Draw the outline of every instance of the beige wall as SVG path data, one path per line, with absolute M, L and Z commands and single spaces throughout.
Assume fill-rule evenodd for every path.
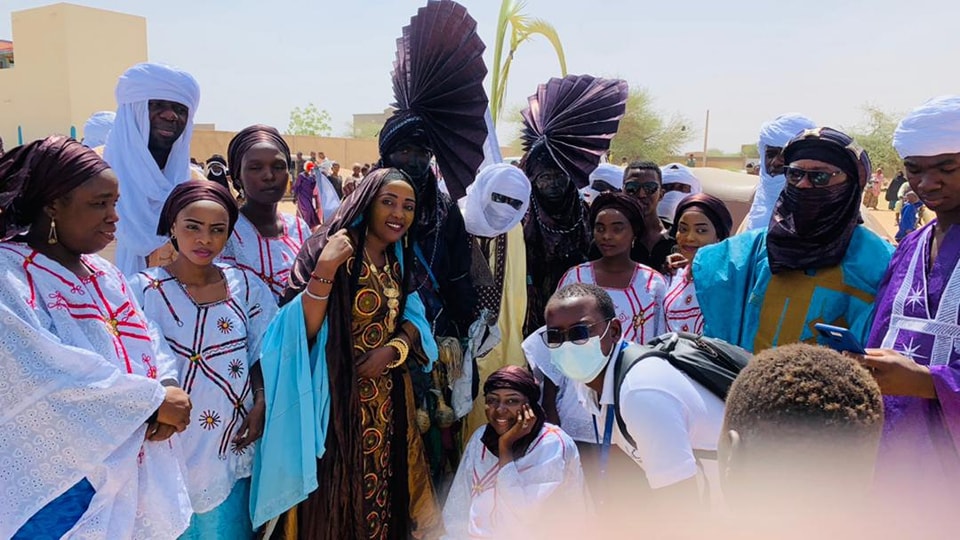
M 89 115 L 98 110 L 115 110 L 114 89 L 118 78 L 126 68 L 147 60 L 146 20 L 141 17 L 61 3 L 12 13 L 13 39 L 17 61 L 15 68 L 0 70 L 0 134 L 9 148 L 17 144 L 17 125 L 22 127 L 24 142 L 54 133 L 70 134 L 71 125 L 75 127 L 77 138 L 82 137 L 82 127 Z
M 284 135 L 284 138 L 291 150 L 292 156 L 301 151 L 306 157 L 311 152 L 323 151 L 328 158 L 341 164 L 342 168 L 349 169 L 354 162 L 365 163 L 371 163 L 379 159 L 377 140 L 373 139 L 358 139 Z M 226 156 L 228 144 L 236 132 L 219 131 L 195 130 L 191 146 L 191 156 L 203 162 L 212 154 L 217 153 Z

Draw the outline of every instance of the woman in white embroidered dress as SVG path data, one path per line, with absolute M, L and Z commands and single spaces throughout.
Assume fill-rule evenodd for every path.
M 589 210 L 594 242 L 601 254 L 599 259 L 571 267 L 561 279 L 558 289 L 572 283 L 588 283 L 603 287 L 612 297 L 626 340 L 643 343 L 661 334 L 665 329 L 662 306 L 666 290 L 666 281 L 658 271 L 630 259 L 631 246 L 643 231 L 643 213 L 635 198 L 618 192 L 606 192 L 596 197 Z
M 290 149 L 275 128 L 263 125 L 252 125 L 235 134 L 228 147 L 229 167 L 234 178 L 242 186 L 243 202 L 236 226 L 221 256 L 223 261 L 257 275 L 269 288 L 277 301 L 286 286 L 291 267 L 303 243 L 312 234 L 306 222 L 294 215 L 279 213 L 278 206 L 288 187 Z
M 175 538 L 188 526 L 191 510 L 172 434 L 185 429 L 190 419 L 189 396 L 176 386 L 177 376 L 169 350 L 148 322 L 118 269 L 95 254 L 112 241 L 117 221 L 118 179 L 96 152 L 67 137 L 53 136 L 15 148 L 0 158 L 0 267 L 4 275 L 0 282 L 0 465 L 0 538 Z
M 193 425 L 181 435 L 183 458 L 188 471 L 187 483 L 194 514 L 189 530 L 180 538 L 253 538 L 253 529 L 249 509 L 250 478 L 254 448 L 250 445 L 262 435 L 265 413 L 262 372 L 259 365 L 261 337 L 276 311 L 275 300 L 265 284 L 251 274 L 236 267 L 214 263 L 228 239 L 238 217 L 238 206 L 228 190 L 219 184 L 205 180 L 184 182 L 173 189 L 163 207 L 156 234 L 169 237 L 178 255 L 172 263 L 139 273 L 131 283 L 148 317 L 156 323 L 176 357 L 181 384 L 194 403 Z
M 722 200 L 710 195 L 701 193 L 688 196 L 681 201 L 676 210 L 670 234 L 677 240 L 677 252 L 668 257 L 668 266 L 674 271 L 664 303 L 666 330 L 672 332 L 685 332 L 702 335 L 703 331 L 703 319 L 693 282 L 689 264 L 701 247 L 722 241 L 729 236 L 732 226 L 732 217 Z
M 524 538 L 549 536 L 548 524 L 554 533 L 564 532 L 566 537 L 582 527 L 587 507 L 584 481 L 577 448 L 572 439 L 556 426 L 545 422 L 545 415 L 539 404 L 540 390 L 534 378 L 525 368 L 507 365 L 489 376 L 483 387 L 488 424 L 475 432 L 466 446 L 444 508 L 444 522 L 448 539 L 481 538 Z

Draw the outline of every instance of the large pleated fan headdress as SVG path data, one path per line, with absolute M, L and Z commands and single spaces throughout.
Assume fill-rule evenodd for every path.
M 521 136 L 524 152 L 524 170 L 531 179 L 547 157 L 558 165 L 576 182 L 578 188 L 586 187 L 589 182 L 589 176 L 597 167 L 601 158 L 608 150 L 613 137 L 625 112 L 629 86 L 622 80 L 597 78 L 587 75 L 569 75 L 563 78 L 553 78 L 538 87 L 537 93 L 528 98 L 529 107 L 522 112 L 523 128 Z
M 487 72 L 482 56 L 485 46 L 476 31 L 477 23 L 462 5 L 450 0 L 432 0 L 418 11 L 397 41 L 398 47 L 392 75 L 396 110 L 380 132 L 379 149 L 383 159 L 405 141 L 425 139 L 435 156 L 447 188 L 454 200 L 464 196 L 468 185 L 472 182 L 483 159 L 482 146 L 488 134 L 484 116 L 488 106 L 488 99 L 482 84 Z

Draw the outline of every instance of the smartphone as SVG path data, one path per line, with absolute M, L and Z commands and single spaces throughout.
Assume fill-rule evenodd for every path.
M 815 328 L 820 336 L 819 342 L 823 345 L 827 346 L 839 352 L 850 352 L 858 354 L 866 354 L 864 349 L 857 339 L 848 329 L 821 323 L 816 323 Z

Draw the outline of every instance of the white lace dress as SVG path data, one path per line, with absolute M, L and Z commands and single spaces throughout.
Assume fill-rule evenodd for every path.
M 0 325 L 0 516 L 0 538 L 9 538 L 36 512 L 85 478 L 96 491 L 87 509 L 68 535 L 84 538 L 175 538 L 186 529 L 192 514 L 175 437 L 164 442 L 145 442 L 146 421 L 163 401 L 165 392 L 157 379 L 176 378 L 171 356 L 158 332 L 148 323 L 118 269 L 99 256 L 85 256 L 81 259 L 93 275 L 82 280 L 63 266 L 19 242 L 0 243 Z

